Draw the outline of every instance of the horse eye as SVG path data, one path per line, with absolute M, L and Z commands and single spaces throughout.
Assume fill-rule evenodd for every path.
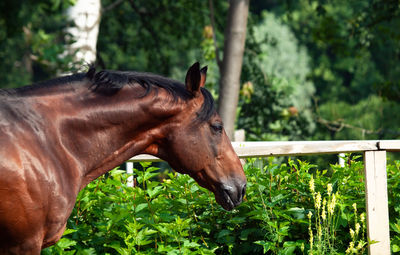
M 211 124 L 211 128 L 215 131 L 219 133 L 221 133 L 223 129 L 223 127 L 221 123 L 214 123 L 216 124 Z

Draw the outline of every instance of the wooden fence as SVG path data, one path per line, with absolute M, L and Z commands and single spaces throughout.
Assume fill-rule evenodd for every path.
M 387 177 L 386 166 L 386 152 L 391 152 L 400 151 L 400 140 L 359 140 L 357 141 L 304 141 L 282 142 L 233 142 L 233 147 L 240 158 L 279 156 L 290 156 L 309 155 L 332 154 L 347 153 L 354 152 L 363 153 L 364 157 L 365 181 L 366 206 L 367 220 L 367 234 L 369 240 L 373 240 L 377 242 L 369 246 L 369 254 L 377 255 L 390 254 L 389 216 L 388 209 Z M 133 166 L 133 162 L 146 161 L 162 161 L 159 159 L 149 155 L 139 155 L 129 160 L 127 164 L 127 168 L 128 172 L 132 172 Z

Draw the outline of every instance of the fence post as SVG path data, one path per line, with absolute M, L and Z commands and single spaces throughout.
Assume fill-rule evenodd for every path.
M 367 219 L 367 227 L 368 239 L 372 241 L 378 242 L 369 246 L 369 255 L 389 255 L 390 253 L 389 215 L 388 210 L 387 176 L 386 167 L 386 151 L 364 151 L 364 158 L 365 180 L 366 199 Z
M 338 158 L 338 162 L 341 167 L 344 167 L 345 166 L 345 162 L 344 157 L 345 157 L 345 153 L 339 153 Z
M 126 162 L 127 174 L 132 174 L 128 177 L 127 182 L 127 186 L 130 187 L 134 187 L 134 180 L 133 173 L 134 163 L 132 162 Z

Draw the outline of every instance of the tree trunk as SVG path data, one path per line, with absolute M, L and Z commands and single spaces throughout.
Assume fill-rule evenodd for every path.
M 23 66 L 25 67 L 25 71 L 29 74 L 30 77 L 33 77 L 33 67 L 31 53 L 32 37 L 32 33 L 30 25 L 28 24 L 27 26 L 23 26 L 23 31 L 25 43 L 25 50 L 23 58 Z
M 69 8 L 67 14 L 70 20 L 73 21 L 75 26 L 68 28 L 68 32 L 72 37 L 73 42 L 68 49 L 68 53 L 74 55 L 74 62 L 79 65 L 82 65 L 84 63 L 90 64 L 95 62 L 96 58 L 96 47 L 101 16 L 101 5 L 100 0 L 78 0 L 75 5 Z
M 221 75 L 219 96 L 218 107 L 218 111 L 224 123 L 225 129 L 229 138 L 232 139 L 234 131 L 236 116 L 240 87 L 240 80 L 245 42 L 247 21 L 249 6 L 249 0 L 230 0 L 227 25 L 225 29 L 224 54 L 221 69 Z

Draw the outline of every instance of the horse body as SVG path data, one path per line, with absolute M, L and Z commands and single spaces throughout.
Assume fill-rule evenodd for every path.
M 205 72 L 200 70 L 198 64 L 188 70 L 185 87 L 161 77 L 117 72 L 101 72 L 96 74 L 92 69 L 86 74 L 82 74 L 56 80 L 52 86 L 44 85 L 12 91 L 2 91 L 0 107 L 0 198 L 0 254 L 39 254 L 41 249 L 50 246 L 59 240 L 65 228 L 67 220 L 73 208 L 78 192 L 90 182 L 135 155 L 145 153 L 157 156 L 167 161 L 177 171 L 191 175 L 199 184 L 214 192 L 217 200 L 224 208 L 230 210 L 241 202 L 245 191 L 245 178 L 239 161 L 222 129 L 222 125 L 218 115 L 206 103 L 206 93 L 201 87 L 205 81 Z
M 1 120 L 0 127 L 0 195 L 2 199 L 0 203 L 0 254 L 38 254 L 41 248 L 55 243 L 62 234 L 80 188 L 80 175 L 78 171 L 81 166 L 77 163 L 77 159 L 71 156 L 61 142 L 57 128 L 58 117 L 63 114 L 55 114 L 55 108 L 46 110 L 40 104 L 46 102 L 44 98 L 36 96 L 16 96 L 3 98 L 0 113 Z

